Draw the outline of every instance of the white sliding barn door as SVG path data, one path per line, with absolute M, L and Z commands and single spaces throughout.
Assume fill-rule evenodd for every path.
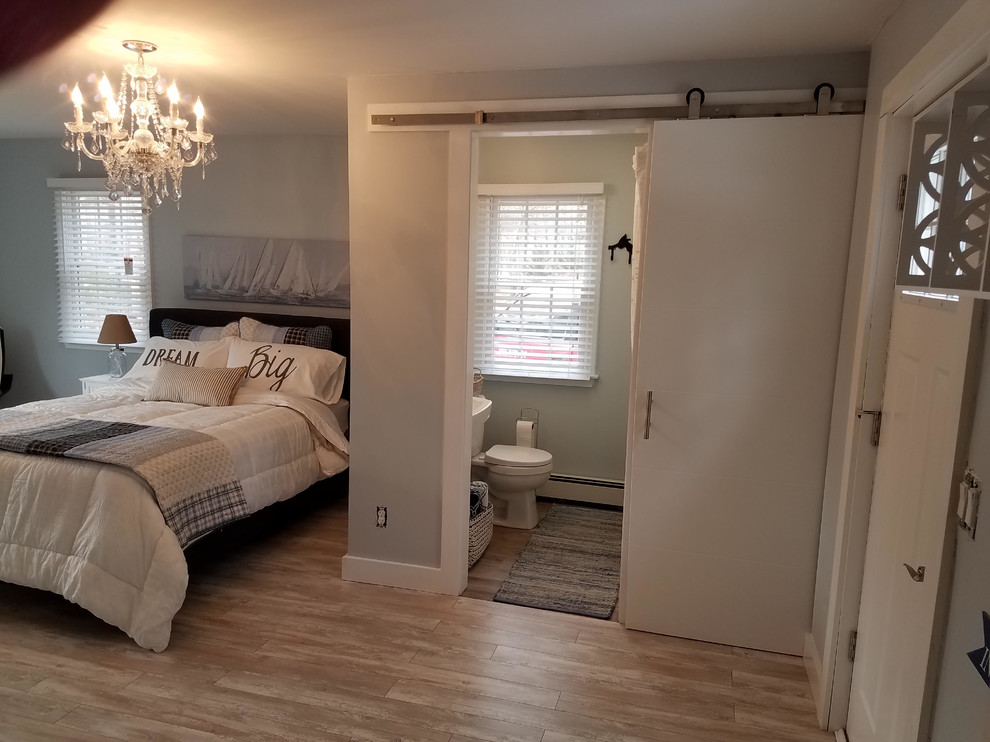
M 913 742 L 928 735 L 922 721 L 946 529 L 952 495 L 960 418 L 974 310 L 973 299 L 963 298 L 958 302 L 943 302 L 904 296 L 895 301 L 884 389 L 883 424 L 874 483 L 856 654 L 847 728 L 849 742 Z
M 830 415 L 862 122 L 861 117 L 822 117 L 676 121 L 654 124 L 648 231 L 636 348 L 624 573 L 625 621 L 630 628 L 799 655 L 810 627 Z M 652 398 L 648 440 L 646 436 L 648 398 Z

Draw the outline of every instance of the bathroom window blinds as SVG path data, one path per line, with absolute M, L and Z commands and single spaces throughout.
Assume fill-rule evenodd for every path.
M 59 341 L 71 344 L 95 344 L 105 316 L 109 313 L 126 313 L 138 342 L 148 339 L 148 315 L 151 304 L 150 247 L 147 217 L 142 212 L 141 198 L 123 196 L 116 202 L 110 201 L 101 181 L 55 179 L 48 182 L 54 193 L 55 233 L 59 295 Z
M 477 224 L 474 364 L 486 375 L 529 381 L 537 380 L 589 385 L 595 374 L 600 277 L 605 207 L 604 184 L 562 184 L 479 186 Z

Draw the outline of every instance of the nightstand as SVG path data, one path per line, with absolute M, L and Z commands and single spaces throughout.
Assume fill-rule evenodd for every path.
M 118 378 L 113 378 L 108 374 L 97 375 L 79 378 L 81 385 L 83 394 L 90 393 L 103 388 L 110 386 L 121 380 Z

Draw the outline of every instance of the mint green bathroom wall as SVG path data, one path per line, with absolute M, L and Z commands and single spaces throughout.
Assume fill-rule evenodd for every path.
M 485 446 L 514 442 L 515 422 L 522 408 L 538 408 L 540 420 L 538 446 L 552 453 L 555 473 L 620 481 L 624 478 L 626 429 L 630 370 L 631 330 L 630 318 L 631 272 L 627 251 L 616 251 L 614 260 L 610 260 L 606 245 L 615 243 L 624 233 L 632 237 L 635 177 L 632 168 L 633 149 L 646 141 L 646 134 L 486 137 L 480 138 L 478 180 L 485 184 L 528 183 L 602 182 L 606 183 L 605 243 L 602 247 L 601 287 L 597 363 L 599 378 L 589 387 L 484 380 L 483 394 L 493 400 L 493 413 L 485 428 Z

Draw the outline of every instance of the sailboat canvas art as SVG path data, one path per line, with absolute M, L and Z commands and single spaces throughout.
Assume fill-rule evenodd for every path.
M 345 241 L 195 236 L 185 236 L 183 242 L 183 280 L 185 298 L 199 299 L 348 308 L 350 292 L 349 245 Z

